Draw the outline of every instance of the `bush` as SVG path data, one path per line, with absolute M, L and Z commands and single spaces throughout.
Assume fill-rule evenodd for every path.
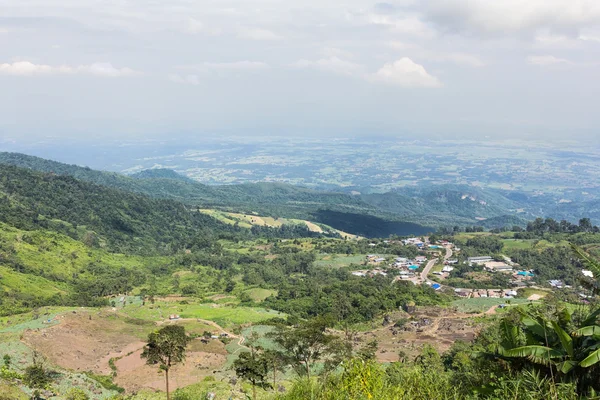
M 81 389 L 77 388 L 71 388 L 67 393 L 65 397 L 66 400 L 89 400 L 89 396 Z
M 51 383 L 51 379 L 49 374 L 46 370 L 42 363 L 37 361 L 34 358 L 34 363 L 26 368 L 23 376 L 23 380 L 26 385 L 30 388 L 42 389 L 46 387 Z

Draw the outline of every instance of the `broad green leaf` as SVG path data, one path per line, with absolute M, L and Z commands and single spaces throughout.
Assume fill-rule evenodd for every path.
M 600 334 L 600 326 L 596 325 L 591 325 L 593 326 L 587 326 L 583 328 L 577 330 L 573 332 L 573 336 L 599 336 Z
M 600 307 L 594 311 L 583 321 L 582 325 L 584 326 L 595 325 L 598 318 L 599 315 L 600 317 Z
M 572 369 L 578 365 L 579 364 L 575 361 L 564 361 L 566 362 L 559 363 L 557 366 L 560 372 L 562 372 L 564 374 L 568 374 Z
M 598 350 L 597 350 L 592 353 L 582 361 L 580 363 L 581 366 L 585 368 L 590 367 L 600 362 L 600 349 Z
M 547 359 L 558 358 L 563 357 L 564 353 L 558 350 L 543 346 L 538 346 L 535 345 L 531 346 L 525 346 L 507 350 L 504 353 L 505 356 L 510 357 L 531 357 Z
M 537 336 L 539 341 L 544 341 L 547 335 L 547 331 L 544 326 L 539 323 L 533 319 L 529 317 L 522 318 L 522 322 L 525 326 L 525 329 L 530 332 L 534 335 Z
M 562 345 L 567 354 L 572 358 L 574 357 L 573 345 L 573 341 L 571 337 L 560 327 L 556 321 L 552 321 L 552 325 L 554 330 L 559 338 Z

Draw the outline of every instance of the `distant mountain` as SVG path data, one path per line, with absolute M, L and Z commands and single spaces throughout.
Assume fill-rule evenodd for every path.
M 279 183 L 266 183 L 214 186 L 208 186 L 182 176 L 173 171 L 164 169 L 142 171 L 132 176 L 128 176 L 110 172 L 97 171 L 74 165 L 69 165 L 36 157 L 15 153 L 0 153 L 0 164 L 6 164 L 59 175 L 67 175 L 79 179 L 101 185 L 128 191 L 142 193 L 153 197 L 173 199 L 190 205 L 206 207 L 241 207 L 249 211 L 259 208 L 281 212 L 301 214 L 306 217 L 307 213 L 316 209 L 332 207 L 341 211 L 366 212 L 377 212 L 374 208 L 354 196 L 342 193 L 325 192 Z
M 186 204 L 190 207 L 215 208 L 231 211 L 250 213 L 256 212 L 277 217 L 299 218 L 325 224 L 352 234 L 362 234 L 365 230 L 360 219 L 352 217 L 367 215 L 379 218 L 383 221 L 398 219 L 390 214 L 381 212 L 358 197 L 342 193 L 325 192 L 279 183 L 264 183 L 216 186 L 208 186 L 182 176 L 171 170 L 155 170 L 139 173 L 132 177 L 110 172 L 95 171 L 85 167 L 65 164 L 16 153 L 0 153 L 0 164 L 11 165 L 61 176 L 67 176 L 95 184 L 123 191 L 143 194 L 154 198 L 174 200 Z M 388 225 L 379 235 L 372 227 L 369 236 L 387 236 L 390 226 L 403 227 L 394 234 L 415 234 L 424 230 L 419 224 L 404 225 Z M 345 217 L 338 222 L 329 218 L 321 220 L 324 215 L 321 211 L 331 211 Z M 404 228 L 413 226 L 417 228 L 413 233 Z
M 527 194 L 518 192 L 479 188 L 466 185 L 435 185 L 405 188 L 381 194 L 377 193 L 356 195 L 333 191 L 322 191 L 281 183 L 261 183 L 211 186 L 200 183 L 167 169 L 151 169 L 128 176 L 111 172 L 96 171 L 85 167 L 70 165 L 17 153 L 0 153 L 0 164 L 6 164 L 48 173 L 71 176 L 77 179 L 108 187 L 147 195 L 155 198 L 176 200 L 191 207 L 212 208 L 231 212 L 254 213 L 276 217 L 296 218 L 322 223 L 353 234 L 362 234 L 366 230 L 359 218 L 345 218 L 337 224 L 329 216 L 369 216 L 392 222 L 409 222 L 424 226 L 476 225 L 483 221 L 492 221 L 484 224 L 496 224 L 503 220 L 520 225 L 523 220 L 531 220 L 538 216 L 575 221 L 585 216 L 600 221 L 600 202 L 577 197 L 571 200 L 557 199 L 551 194 Z M 381 235 L 388 230 L 382 228 Z M 329 214 L 320 211 L 334 212 Z
M 407 219 L 424 221 L 423 223 L 435 223 L 436 225 L 457 223 L 468 224 L 474 224 L 479 220 L 513 214 L 520 208 L 520 204 L 507 198 L 503 194 L 490 190 L 486 190 L 464 185 L 445 185 L 419 188 L 408 188 L 401 191 L 393 191 L 381 194 L 367 194 L 360 196 L 364 201 L 380 210 L 400 215 Z

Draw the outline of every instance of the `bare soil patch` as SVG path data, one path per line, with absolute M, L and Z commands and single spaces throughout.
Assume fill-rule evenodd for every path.
M 396 321 L 405 318 L 410 318 L 403 326 L 397 328 L 394 324 L 387 326 L 382 326 L 371 331 L 358 334 L 355 340 L 356 346 L 361 346 L 373 340 L 378 342 L 377 360 L 381 362 L 394 362 L 400 359 L 400 352 L 411 358 L 419 354 L 422 347 L 427 344 L 432 346 L 441 352 L 447 351 L 457 340 L 470 341 L 474 339 L 477 328 L 471 319 L 472 315 L 454 312 L 446 309 L 432 307 L 422 309 L 410 315 L 403 312 L 392 313 L 389 320 Z
M 123 387 L 129 392 L 135 392 L 141 389 L 147 388 L 165 391 L 165 380 L 164 373 L 160 371 L 157 366 L 146 365 L 145 360 L 140 358 L 141 349 L 119 360 L 115 363 L 118 372 L 114 382 Z M 173 390 L 199 382 L 206 376 L 212 376 L 214 372 L 222 367 L 226 361 L 226 355 L 197 351 L 187 352 L 185 363 L 176 365 L 171 369 L 169 374 L 170 380 L 170 388 Z
M 108 362 L 110 358 L 119 357 L 143 347 L 142 338 L 156 326 L 151 323 L 130 324 L 127 318 L 119 317 L 113 313 L 103 312 L 99 313 L 83 312 L 77 312 L 59 316 L 60 324 L 41 330 L 29 330 L 24 333 L 23 340 L 27 345 L 45 355 L 51 362 L 64 368 L 76 371 L 92 371 L 99 374 L 107 374 L 111 372 Z

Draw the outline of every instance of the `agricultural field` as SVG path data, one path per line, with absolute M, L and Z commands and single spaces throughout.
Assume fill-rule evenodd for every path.
M 279 228 L 284 225 L 304 225 L 312 232 L 318 233 L 331 232 L 339 234 L 342 238 L 353 239 L 357 239 L 358 236 L 347 233 L 322 224 L 318 224 L 305 220 L 289 218 L 275 218 L 267 216 L 261 216 L 253 214 L 243 214 L 211 209 L 201 209 L 200 212 L 213 217 L 224 223 L 231 225 L 237 225 L 243 228 L 250 228 L 253 226 L 258 226 Z
M 460 312 L 467 313 L 482 313 L 490 311 L 494 307 L 504 304 L 512 306 L 530 303 L 530 300 L 518 298 L 511 299 L 491 298 L 472 298 L 470 299 L 460 299 L 452 302 L 452 306 L 456 307 Z
M 366 255 L 354 255 L 332 254 L 324 254 L 326 255 L 321 255 L 315 264 L 322 267 L 333 268 L 339 268 L 348 267 L 351 265 L 360 265 L 364 264 L 366 259 Z

